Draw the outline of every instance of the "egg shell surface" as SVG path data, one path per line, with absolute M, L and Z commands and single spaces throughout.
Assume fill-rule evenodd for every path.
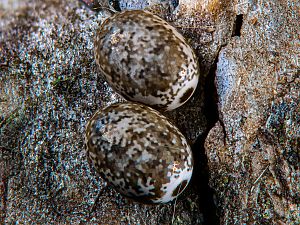
M 181 132 L 162 115 L 152 108 L 139 104 L 127 102 L 129 103 L 122 103 L 114 104 L 102 110 L 97 111 L 89 121 L 87 125 L 86 134 L 86 138 L 87 156 L 92 162 L 96 170 L 100 175 L 104 179 L 123 195 L 143 203 L 166 203 L 171 201 L 179 195 L 185 189 L 189 182 L 192 175 L 193 167 L 193 159 L 190 147 Z
M 160 110 L 172 110 L 184 104 L 192 95 L 196 88 L 199 78 L 200 73 L 197 58 L 193 50 L 187 43 L 184 38 L 175 28 L 159 17 L 149 12 L 140 10 L 131 10 L 118 13 L 104 21 L 101 25 L 96 34 L 95 41 L 95 55 L 96 61 L 103 75 L 116 92 L 120 94 L 126 99 L 132 101 L 139 102 Z

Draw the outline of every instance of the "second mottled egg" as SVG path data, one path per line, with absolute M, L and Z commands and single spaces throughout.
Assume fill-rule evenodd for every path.
M 192 95 L 196 88 L 199 77 L 199 68 L 196 57 L 192 49 L 178 31 L 164 20 L 149 12 L 140 10 L 131 10 L 118 13 L 104 21 L 97 32 L 95 40 L 95 55 L 96 61 L 109 84 L 120 94 L 128 100 L 142 103 L 157 109 L 166 110 L 172 110 L 184 104 Z
M 86 132 L 86 139 L 87 155 L 93 164 L 97 172 L 117 190 L 124 195 L 128 197 L 144 203 L 166 203 L 174 199 L 181 194 L 188 184 L 191 178 L 193 169 L 193 159 L 191 149 L 182 133 L 162 115 L 154 109 L 141 104 L 127 102 L 112 105 L 96 112 L 92 118 L 88 121 Z

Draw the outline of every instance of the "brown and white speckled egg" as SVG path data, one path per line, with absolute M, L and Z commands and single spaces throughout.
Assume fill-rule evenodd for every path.
M 191 150 L 185 138 L 177 128 L 168 121 L 168 119 L 155 110 L 149 107 L 140 104 L 127 102 L 129 103 L 123 103 L 115 104 L 96 112 L 87 124 L 86 135 L 86 143 L 87 155 L 91 160 L 96 170 L 105 180 L 111 184 L 122 194 L 128 197 L 144 203 L 166 203 L 173 200 L 185 189 L 191 178 L 193 167 L 193 160 Z
M 118 13 L 104 21 L 96 34 L 95 43 L 95 55 L 96 61 L 109 84 L 120 94 L 128 100 L 145 104 L 157 109 L 170 110 L 177 108 L 186 102 L 192 95 L 196 88 L 199 77 L 199 69 L 197 59 L 192 49 L 187 43 L 179 32 L 165 21 L 157 16 L 149 12 L 140 10 L 131 10 Z

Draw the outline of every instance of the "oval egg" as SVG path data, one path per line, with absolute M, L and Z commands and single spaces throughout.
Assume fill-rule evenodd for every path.
M 118 13 L 103 22 L 96 34 L 94 50 L 96 61 L 101 71 L 105 76 L 107 81 L 113 88 L 117 92 L 129 101 L 139 102 L 160 110 L 172 110 L 184 104 L 192 95 L 196 88 L 199 78 L 199 68 L 196 56 L 181 34 L 173 27 L 165 21 L 157 16 L 149 12 L 140 10 L 131 10 Z
M 86 130 L 86 142 L 87 156 L 92 162 L 96 170 L 100 175 L 104 179 L 123 195 L 143 203 L 166 203 L 172 200 L 182 193 L 188 184 L 192 175 L 193 167 L 193 159 L 191 149 L 182 133 L 162 115 L 154 109 L 140 104 L 127 102 L 129 103 L 122 103 L 114 104 L 101 110 L 97 111 L 89 121 Z

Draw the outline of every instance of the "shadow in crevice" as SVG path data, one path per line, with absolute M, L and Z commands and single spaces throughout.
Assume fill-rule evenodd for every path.
M 203 134 L 199 136 L 193 146 L 194 164 L 195 165 L 192 183 L 194 188 L 199 195 L 199 207 L 204 216 L 203 221 L 203 225 L 217 225 L 221 223 L 217 214 L 217 208 L 214 201 L 214 191 L 209 186 L 209 174 L 208 161 L 206 156 L 204 147 L 204 143 L 209 131 L 215 124 L 219 118 L 218 114 L 217 99 L 217 95 L 216 88 L 214 83 L 217 66 L 217 62 L 218 58 L 216 59 L 207 77 L 206 77 L 204 90 L 205 96 L 205 102 L 204 113 L 207 119 L 208 124 L 207 129 Z

